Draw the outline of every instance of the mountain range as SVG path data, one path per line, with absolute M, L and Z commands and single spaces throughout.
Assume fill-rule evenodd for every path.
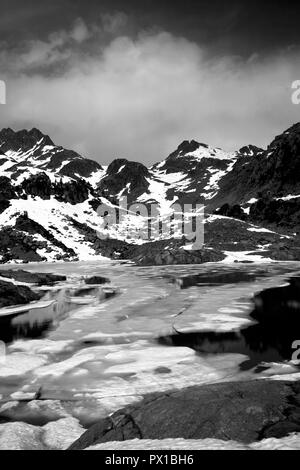
M 9 128 L 0 130 L 0 263 L 96 259 L 103 257 L 131 260 L 139 264 L 183 264 L 213 261 L 248 262 L 267 260 L 300 260 L 300 122 L 275 138 L 265 150 L 248 144 L 235 152 L 227 152 L 193 140 L 185 140 L 166 158 L 150 167 L 122 158 L 115 159 L 106 167 L 75 152 L 54 144 L 51 138 L 37 129 L 15 131 Z M 153 238 L 133 236 L 142 227 L 149 227 L 149 217 L 143 216 L 138 207 L 157 207 L 157 218 L 163 223 L 170 220 L 169 215 L 174 203 L 183 208 L 184 204 L 205 206 L 204 232 L 204 247 L 194 250 L 182 233 L 158 231 Z M 123 219 L 103 230 L 105 218 L 99 215 L 99 211 L 105 214 L 113 207 L 117 210 L 122 197 L 126 197 L 129 205 L 135 205 Z M 105 233 L 105 237 L 99 237 L 99 232 Z

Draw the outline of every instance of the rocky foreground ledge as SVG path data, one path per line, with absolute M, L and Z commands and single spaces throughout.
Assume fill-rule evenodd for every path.
M 22 270 L 0 270 L 0 308 L 9 306 L 20 305 L 25 305 L 33 301 L 38 301 L 43 295 L 43 293 L 34 291 L 27 285 L 17 285 L 12 282 L 16 281 L 18 283 L 22 283 L 39 286 L 47 285 L 53 285 L 54 283 L 66 280 L 66 277 L 58 275 L 46 273 L 33 273 Z
M 223 383 L 195 386 L 184 389 L 146 395 L 143 400 L 133 405 L 126 406 L 109 417 L 102 419 L 85 431 L 76 417 L 63 417 L 40 426 L 18 421 L 11 421 L 0 424 L 0 449 L 28 450 L 33 449 L 45 450 L 126 449 L 141 449 L 145 448 L 158 449 L 265 449 L 300 449 L 300 382 L 291 382 L 263 379 L 252 381 Z
M 128 406 L 95 424 L 70 446 L 68 450 L 82 450 L 95 445 L 107 442 L 137 439 L 166 439 L 170 438 L 197 439 L 213 438 L 226 441 L 231 440 L 243 443 L 249 443 L 271 437 L 280 438 L 294 432 L 300 432 L 300 382 L 292 382 L 261 380 L 253 381 L 222 383 L 200 386 L 194 386 L 180 390 L 146 395 L 143 400 L 137 404 Z
M 60 282 L 66 281 L 67 277 L 63 275 L 59 275 L 48 273 L 31 272 L 20 269 L 13 269 L 9 270 L 0 270 L 0 308 L 5 307 L 21 305 L 26 305 L 31 302 L 40 300 L 46 292 L 35 290 L 35 288 L 43 286 L 52 286 Z M 111 283 L 108 278 L 101 276 L 93 276 L 84 279 L 84 283 L 88 286 L 94 286 Z M 81 295 L 79 294 L 85 290 L 83 286 L 75 295 Z

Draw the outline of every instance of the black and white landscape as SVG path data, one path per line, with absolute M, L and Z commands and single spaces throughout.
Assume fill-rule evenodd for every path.
M 24 9 L 24 2 L 0 0 L 7 14 L 0 18 L 0 78 L 6 87 L 6 95 L 0 98 L 0 157 L 0 450 L 253 449 L 300 449 L 300 109 L 296 100 L 299 58 L 299 35 L 295 19 L 300 5 L 288 9 L 285 2 L 218 2 L 146 2 L 143 10 L 136 1 L 32 2 Z M 189 214 L 193 215 L 195 237 L 181 229 Z M 204 234 L 203 243 L 197 245 L 197 230 Z

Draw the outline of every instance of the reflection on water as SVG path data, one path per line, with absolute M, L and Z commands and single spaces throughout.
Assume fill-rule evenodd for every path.
M 295 339 L 295 331 L 289 329 L 281 328 L 277 325 L 275 327 L 257 324 L 248 327 L 237 332 L 199 332 L 176 334 L 158 338 L 159 344 L 190 347 L 202 355 L 232 353 L 245 355 L 249 358 L 240 364 L 241 370 L 247 370 L 252 368 L 263 362 L 276 362 L 286 360 L 291 360 L 292 352 L 292 344 Z
M 27 308 L 20 313 L 19 314 L 20 307 L 16 308 L 14 314 L 14 309 L 10 308 L 11 312 L 6 316 L 0 316 L 0 339 L 6 343 L 10 343 L 19 338 L 31 338 L 31 339 L 44 337 L 49 328 L 56 326 L 58 322 L 65 318 L 70 310 L 74 309 L 74 306 L 69 299 L 69 291 L 66 289 L 60 289 L 62 290 L 46 293 L 41 302 L 37 302 L 32 305 L 24 307 Z
M 300 277 L 294 277 L 288 280 L 288 285 L 267 289 L 254 296 L 254 308 L 249 317 L 256 319 L 259 323 L 251 325 L 236 332 L 217 332 L 211 331 L 203 332 L 199 331 L 184 333 L 177 332 L 171 335 L 163 336 L 158 339 L 159 344 L 190 347 L 200 354 L 216 354 L 233 353 L 247 355 L 248 359 L 239 365 L 242 370 L 251 369 L 262 362 L 266 363 L 271 362 L 290 361 L 292 357 L 292 345 L 300 331 Z M 257 371 L 263 370 L 259 367 Z
M 0 340 L 9 343 L 20 338 L 35 339 L 45 337 L 47 333 L 50 329 L 54 329 L 58 326 L 60 322 L 67 318 L 70 311 L 77 309 L 83 305 L 93 302 L 102 301 L 107 298 L 111 297 L 114 293 L 111 289 L 105 289 L 98 287 L 83 287 L 74 289 L 68 288 L 60 288 L 47 292 L 39 302 L 35 302 L 25 306 L 10 307 L 2 309 L 0 320 Z

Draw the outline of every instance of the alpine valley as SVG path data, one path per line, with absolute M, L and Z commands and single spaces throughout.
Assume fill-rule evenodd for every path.
M 227 152 L 193 140 L 183 142 L 166 158 L 148 168 L 141 163 L 119 158 L 104 166 L 75 152 L 54 144 L 51 138 L 37 129 L 16 131 L 9 128 L 0 131 L 0 262 L 83 261 L 105 257 L 110 259 L 131 260 L 139 265 L 197 264 L 210 261 L 246 262 L 268 260 L 293 261 L 300 260 L 300 122 L 275 138 L 265 150 L 249 144 L 234 152 Z M 160 219 L 168 218 L 173 204 L 205 204 L 204 245 L 201 250 L 191 250 L 191 244 L 179 232 L 167 237 L 162 234 L 144 241 L 128 234 L 128 227 L 134 230 L 149 221 L 138 211 L 129 211 L 121 223 L 109 227 L 106 240 L 97 235 L 103 221 L 99 214 L 99 208 L 118 207 L 120 198 L 126 197 L 130 205 L 157 205 Z

